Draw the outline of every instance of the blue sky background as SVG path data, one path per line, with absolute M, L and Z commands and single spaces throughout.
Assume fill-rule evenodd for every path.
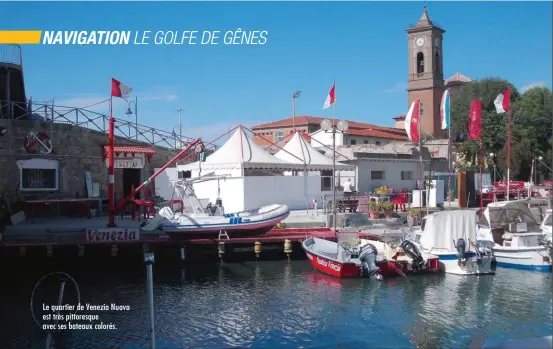
M 267 30 L 269 34 L 266 46 L 229 45 L 65 46 L 27 45 L 23 47 L 26 86 L 29 96 L 36 100 L 55 100 L 57 105 L 86 106 L 109 97 L 111 76 L 134 88 L 133 93 L 139 96 L 139 123 L 167 130 L 178 124 L 177 108 L 183 107 L 184 134 L 211 139 L 239 123 L 250 125 L 292 116 L 291 95 L 295 89 L 303 90 L 297 104 L 297 115 L 330 116 L 332 110 L 321 110 L 333 80 L 336 80 L 336 117 L 388 126 L 394 125 L 391 118 L 407 111 L 407 36 L 404 30 L 420 18 L 423 2 L 199 2 L 145 2 L 11 3 L 1 2 L 0 12 L 10 16 L 2 16 L 2 29 L 82 30 L 221 30 Z M 547 2 L 428 2 L 430 19 L 444 27 L 444 67 L 446 78 L 458 72 L 474 79 L 490 76 L 505 77 L 519 88 L 552 83 L 552 3 Z M 114 107 L 114 116 L 125 119 L 126 102 L 118 100 Z M 107 110 L 106 104 L 97 106 L 95 110 Z

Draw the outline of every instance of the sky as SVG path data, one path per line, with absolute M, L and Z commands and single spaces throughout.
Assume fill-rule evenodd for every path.
M 24 73 L 27 95 L 35 100 L 54 100 L 56 105 L 84 107 L 109 98 L 111 76 L 134 88 L 132 94 L 138 97 L 138 123 L 169 131 L 178 125 L 178 108 L 182 108 L 183 135 L 212 139 L 240 123 L 249 126 L 292 116 L 292 92 L 302 90 L 296 105 L 296 115 L 332 117 L 332 109 L 321 110 L 334 79 L 336 83 L 335 117 L 393 127 L 393 117 L 407 112 L 408 58 L 406 29 L 417 22 L 423 11 L 423 2 L 59 2 L 0 2 L 0 13 L 11 15 L 2 17 L 1 30 L 82 30 L 182 31 L 189 30 L 264 30 L 268 32 L 266 45 L 23 45 Z M 473 79 L 494 76 L 505 78 L 522 90 L 531 86 L 552 85 L 552 2 L 526 2 L 427 2 L 429 17 L 444 29 L 444 74 L 446 78 L 459 72 Z M 113 109 L 114 117 L 126 119 L 127 103 L 116 99 Z M 90 108 L 107 113 L 108 103 L 101 103 Z

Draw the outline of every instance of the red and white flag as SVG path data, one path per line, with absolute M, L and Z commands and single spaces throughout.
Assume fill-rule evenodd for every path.
M 120 98 L 125 99 L 130 96 L 130 94 L 132 90 L 132 88 L 128 86 L 113 78 L 111 80 L 111 96 Z
M 332 106 L 335 102 L 335 81 L 327 97 L 323 106 L 323 109 L 326 109 Z
M 498 95 L 494 101 L 495 108 L 497 113 L 504 113 L 510 109 L 510 90 L 508 89 Z
M 407 134 L 410 141 L 415 142 L 419 142 L 420 138 L 419 125 L 422 105 L 419 100 L 415 100 L 411 105 L 404 122 L 404 126 Z

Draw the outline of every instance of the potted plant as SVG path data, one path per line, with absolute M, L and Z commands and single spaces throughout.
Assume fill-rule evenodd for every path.
M 421 215 L 421 213 L 420 209 L 416 208 L 410 208 L 409 210 L 407 220 L 408 218 L 408 223 L 409 227 L 413 227 L 413 226 L 417 225 L 419 219 Z
M 393 211 L 394 205 L 391 201 L 385 201 L 381 203 L 381 207 L 384 212 L 386 218 L 392 218 Z
M 380 209 L 379 204 L 375 201 L 371 201 L 368 203 L 369 209 L 369 214 L 371 219 L 379 219 L 380 217 Z

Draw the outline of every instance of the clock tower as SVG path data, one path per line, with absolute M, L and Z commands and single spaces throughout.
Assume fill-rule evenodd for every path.
M 408 79 L 408 109 L 415 100 L 419 99 L 423 106 L 423 114 L 421 117 L 421 131 L 423 135 L 427 135 L 440 137 L 444 134 L 441 129 L 440 116 L 440 105 L 441 99 L 444 89 L 442 40 L 445 31 L 433 23 L 430 19 L 425 5 L 423 13 L 416 25 L 412 26 L 406 30 L 408 37 L 409 70 Z

